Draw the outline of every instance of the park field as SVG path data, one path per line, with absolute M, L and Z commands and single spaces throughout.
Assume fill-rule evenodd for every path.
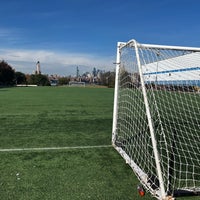
M 138 182 L 133 172 L 111 145 L 112 121 L 113 100 L 114 90 L 107 88 L 91 88 L 53 87 L 25 87 L 17 88 L 1 88 L 0 91 L 0 191 L 0 200 L 86 200 L 90 199 L 101 200 L 149 200 L 154 199 L 148 193 L 142 198 L 139 196 L 136 189 Z M 199 197 L 184 198 L 180 200 L 197 200 Z

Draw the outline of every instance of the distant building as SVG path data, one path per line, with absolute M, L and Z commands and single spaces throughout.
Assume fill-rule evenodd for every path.
M 60 78 L 56 75 L 52 75 L 48 77 L 50 82 L 50 85 L 53 86 L 57 86 L 59 82 L 58 78 L 59 79 Z
M 41 74 L 40 62 L 38 61 L 36 65 L 36 70 L 35 74 Z

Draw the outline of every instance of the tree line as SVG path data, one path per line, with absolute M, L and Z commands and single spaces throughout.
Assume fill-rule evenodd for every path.
M 1 61 L 0 64 L 0 86 L 12 86 L 20 84 L 31 85 L 46 86 L 50 86 L 51 84 L 50 80 L 48 76 L 43 74 L 25 74 L 21 72 L 15 71 L 7 62 L 3 61 Z M 94 83 L 101 85 L 104 85 L 110 87 L 114 87 L 115 81 L 115 73 L 113 72 L 104 72 L 106 73 L 102 73 L 100 79 Z M 58 77 L 58 85 L 67 85 L 69 82 L 70 81 L 70 77 Z
M 50 83 L 48 77 L 45 75 L 39 74 L 25 75 L 24 73 L 20 72 L 15 72 L 15 70 L 6 62 L 5 61 L 1 61 L 0 64 L 0 86 L 11 86 L 19 84 L 24 84 L 29 85 L 27 84 L 32 84 L 40 86 L 46 86 L 50 85 Z

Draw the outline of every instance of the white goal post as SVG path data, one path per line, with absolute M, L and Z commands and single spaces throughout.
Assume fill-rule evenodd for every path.
M 172 46 L 141 44 L 134 40 L 130 40 L 128 43 L 118 42 L 117 47 L 116 73 L 113 117 L 112 140 L 112 144 L 130 166 L 142 184 L 152 195 L 161 200 L 166 199 L 171 199 L 177 196 L 188 195 L 200 195 L 200 48 Z

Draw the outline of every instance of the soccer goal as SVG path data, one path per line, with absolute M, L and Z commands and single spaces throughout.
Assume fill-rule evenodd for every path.
M 70 81 L 69 84 L 70 87 L 85 87 L 85 82 L 84 82 Z
M 141 44 L 134 40 L 132 40 L 126 43 L 119 42 L 117 48 L 116 74 L 113 119 L 112 144 L 130 166 L 145 189 L 158 199 L 172 199 L 178 196 L 187 195 L 200 195 L 200 48 L 157 45 Z

